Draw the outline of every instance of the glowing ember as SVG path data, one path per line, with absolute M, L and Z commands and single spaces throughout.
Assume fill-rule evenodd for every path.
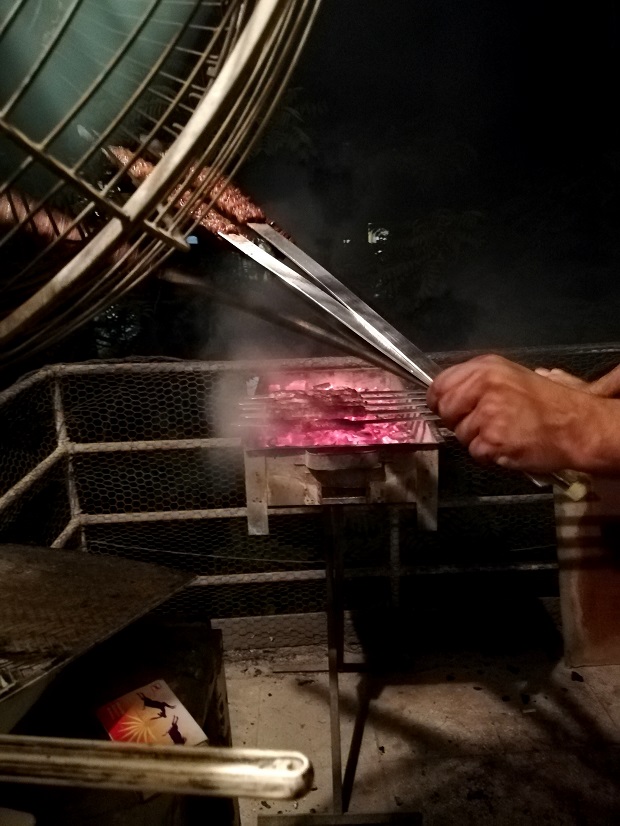
M 343 428 L 323 429 L 313 428 L 309 430 L 297 425 L 285 432 L 269 434 L 270 428 L 266 428 L 262 440 L 264 447 L 357 446 L 371 446 L 381 444 L 404 444 L 434 442 L 426 422 L 419 419 L 408 422 L 368 424 L 361 429 L 353 431 Z
M 362 447 L 393 444 L 425 444 L 438 442 L 431 429 L 418 410 L 410 408 L 395 414 L 369 409 L 369 401 L 361 394 L 377 389 L 370 387 L 355 388 L 327 383 L 310 386 L 303 380 L 294 380 L 284 386 L 277 384 L 269 385 L 267 395 L 261 398 L 252 426 L 253 443 L 256 448 L 335 447 Z

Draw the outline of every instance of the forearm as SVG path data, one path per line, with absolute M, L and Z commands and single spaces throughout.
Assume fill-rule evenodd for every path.
M 620 476 L 620 399 L 596 398 L 591 401 L 589 416 L 587 411 L 579 429 L 575 428 L 573 443 L 568 449 L 574 460 L 568 464 L 574 469 L 595 474 Z
M 620 400 L 607 398 L 548 379 L 498 356 L 482 356 L 447 369 L 440 374 L 428 390 L 427 401 L 477 460 L 497 463 L 503 466 L 533 472 L 546 472 L 569 468 L 595 474 L 620 475 Z
M 596 380 L 590 383 L 589 388 L 589 392 L 602 397 L 613 398 L 620 396 L 620 365 L 618 365 L 608 373 Z

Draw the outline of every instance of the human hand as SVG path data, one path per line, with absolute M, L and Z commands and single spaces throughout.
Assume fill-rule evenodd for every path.
M 565 468 L 588 470 L 596 469 L 604 452 L 600 441 L 620 412 L 617 402 L 596 397 L 573 386 L 554 381 L 499 356 L 488 355 L 475 358 L 444 370 L 428 389 L 427 402 L 468 449 L 474 459 L 532 472 L 550 472 Z M 612 411 L 608 405 L 616 405 Z

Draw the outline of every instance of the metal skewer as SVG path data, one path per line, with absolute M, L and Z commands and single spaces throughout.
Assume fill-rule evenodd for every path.
M 330 404 L 320 400 L 315 404 L 313 399 L 279 399 L 261 396 L 242 400 L 238 403 L 244 409 L 267 408 L 286 409 L 307 409 L 314 408 L 327 410 L 334 405 L 340 408 L 361 409 L 367 410 L 372 408 L 381 409 L 388 407 L 395 409 L 427 408 L 425 400 L 415 398 L 409 399 L 405 398 L 369 399 L 363 398 L 340 402 L 335 405 Z
M 442 369 L 420 349 L 411 342 L 333 275 L 289 240 L 285 238 L 268 224 L 249 223 L 249 227 L 299 267 L 317 284 L 348 309 L 371 334 L 378 347 L 387 355 L 394 354 L 401 364 L 401 358 L 409 365 L 413 375 L 426 386 L 430 385 Z
M 327 330 L 308 320 L 277 311 L 272 307 L 267 306 L 254 295 L 250 301 L 245 296 L 233 295 L 226 291 L 218 289 L 206 280 L 167 269 L 158 275 L 161 280 L 202 292 L 218 301 L 243 312 L 262 319 L 268 322 L 315 340 L 325 345 L 331 346 L 391 373 L 406 381 L 410 379 L 410 374 L 368 343 L 360 342 L 356 336 L 340 331 Z
M 222 237 L 255 261 L 277 276 L 286 284 L 320 307 L 364 340 L 373 346 L 405 370 L 414 379 L 429 386 L 432 382 L 430 373 L 401 351 L 386 336 L 374 329 L 372 325 L 358 313 L 352 310 L 340 300 L 328 294 L 319 286 L 309 281 L 303 276 L 243 236 L 231 233 L 221 233 Z M 440 369 L 435 366 L 435 376 Z
M 332 430 L 336 429 L 349 430 L 361 430 L 370 425 L 396 424 L 399 423 L 425 421 L 423 422 L 436 421 L 438 417 L 433 414 L 426 416 L 404 417 L 400 416 L 370 419 L 357 419 L 336 418 L 317 421 L 313 430 Z M 262 428 L 274 425 L 274 420 L 267 417 L 262 418 L 258 417 L 253 418 L 243 419 L 238 425 L 242 427 L 258 427 Z M 287 420 L 287 424 L 293 424 L 293 420 Z M 298 421 L 304 421 L 301 417 Z

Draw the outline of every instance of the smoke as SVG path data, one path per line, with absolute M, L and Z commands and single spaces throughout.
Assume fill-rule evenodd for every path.
M 310 323 L 322 329 L 330 327 L 329 317 L 285 285 L 276 277 L 226 243 L 203 237 L 193 249 L 191 255 L 178 261 L 179 269 L 189 273 L 195 273 L 219 291 L 248 308 L 259 307 L 283 321 L 297 320 Z M 224 303 L 212 301 L 207 315 L 202 301 L 196 303 L 195 321 L 197 337 L 203 342 L 199 357 L 229 360 L 254 359 L 303 358 L 344 354 L 337 346 L 318 342 L 306 333 L 292 331 L 287 323 L 283 326 Z M 267 216 L 282 228 L 298 246 L 329 267 L 332 239 L 329 232 L 325 210 L 320 198 L 307 179 L 307 172 L 304 167 L 275 163 L 249 168 L 251 174 L 240 176 L 239 183 L 263 208 Z M 268 190 L 262 198 L 266 174 L 269 179 Z M 295 197 L 291 198 L 290 187 L 294 189 Z

